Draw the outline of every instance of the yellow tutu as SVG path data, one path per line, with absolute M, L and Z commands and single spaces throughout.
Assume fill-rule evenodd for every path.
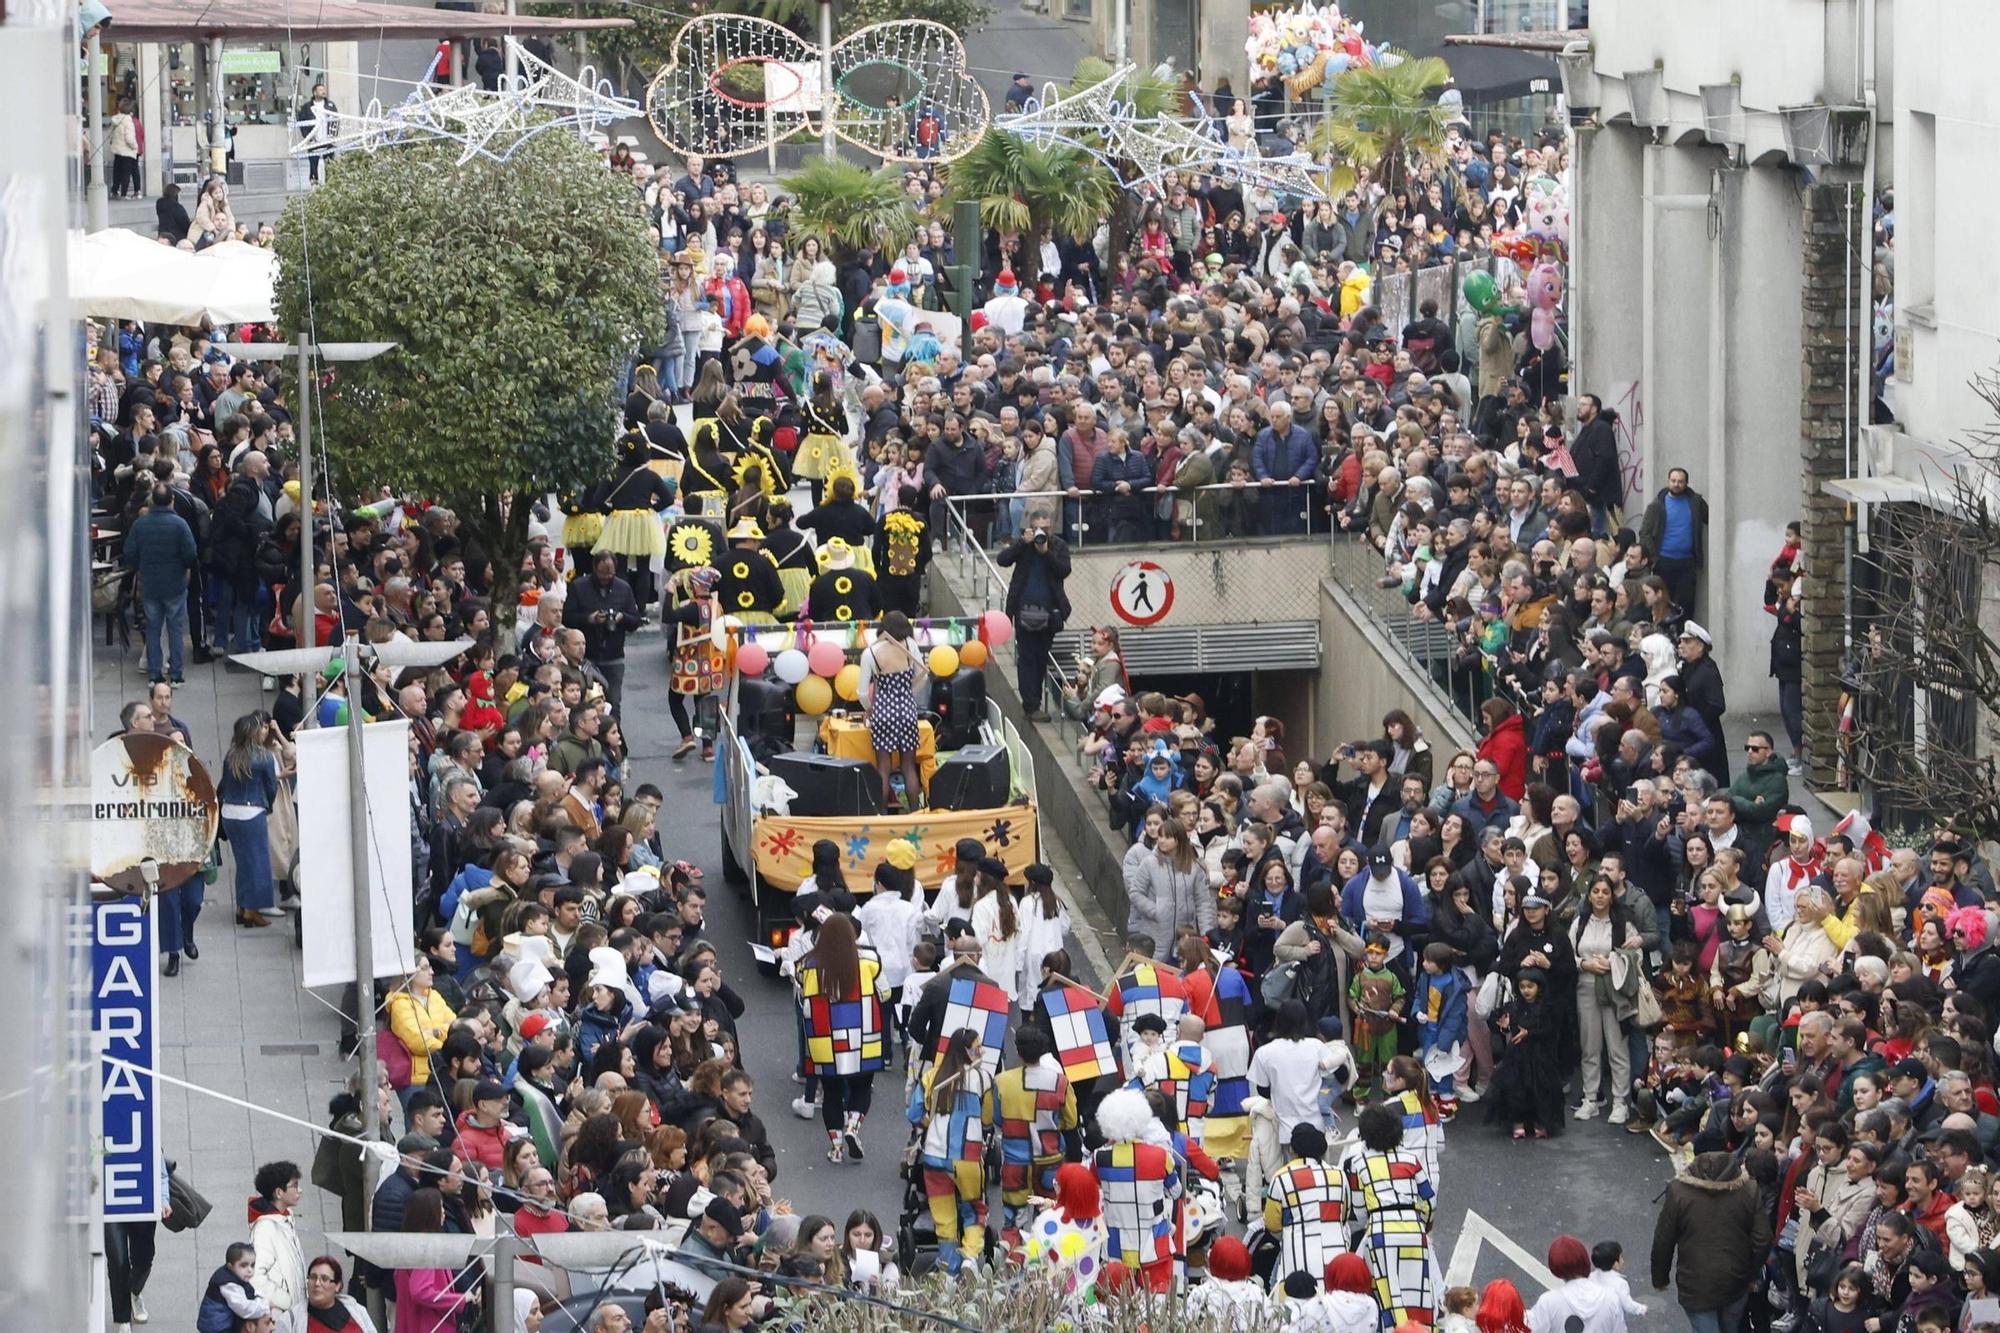
M 602 529 L 592 549 L 629 557 L 648 558 L 666 555 L 665 531 L 657 513 L 647 509 L 616 510 L 603 521 Z
M 807 434 L 800 442 L 794 458 L 793 471 L 795 476 L 816 480 L 824 479 L 837 470 L 854 470 L 850 452 L 846 443 L 840 436 L 821 434 Z
M 780 615 L 796 613 L 803 607 L 809 594 L 812 575 L 806 570 L 781 566 L 778 571 L 781 584 L 784 589 L 784 597 L 779 609 Z
M 596 544 L 604 528 L 604 515 L 595 511 L 566 516 L 562 531 L 562 545 L 572 548 L 589 548 Z

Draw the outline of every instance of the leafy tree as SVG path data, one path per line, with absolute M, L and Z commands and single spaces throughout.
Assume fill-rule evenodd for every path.
M 289 201 L 277 228 L 279 320 L 319 341 L 395 341 L 397 351 L 332 371 L 316 425 L 339 494 L 351 500 L 382 488 L 446 503 L 494 562 L 494 616 L 511 620 L 533 497 L 585 486 L 610 469 L 619 420 L 618 371 L 645 338 L 657 336 L 661 314 L 657 260 L 637 190 L 603 170 L 595 154 L 573 134 L 550 129 L 521 142 L 505 163 L 478 156 L 460 166 L 452 143 L 409 145 L 338 157 L 319 189 Z
M 1330 111 L 1309 142 L 1314 152 L 1335 154 L 1349 164 L 1370 164 L 1376 178 L 1392 189 L 1404 184 L 1406 161 L 1410 154 L 1433 155 L 1442 152 L 1448 117 L 1432 95 L 1451 77 L 1447 62 L 1437 57 L 1411 58 L 1405 55 L 1398 64 L 1349 70 L 1335 77 Z
M 825 247 L 844 256 L 871 246 L 890 252 L 900 250 L 914 232 L 920 217 L 916 202 L 906 191 L 899 165 L 872 170 L 843 159 L 812 158 L 796 173 L 779 181 L 781 189 L 795 198 L 790 232 L 797 237 L 817 236 Z
M 1101 218 L 1116 205 L 1120 192 L 1117 180 L 1102 163 L 1080 150 L 1059 146 L 1043 147 L 1001 130 L 989 129 L 971 151 L 945 168 L 948 194 L 953 201 L 977 201 L 983 224 L 1004 233 L 1032 232 L 1049 223 L 1068 235 L 1089 238 Z

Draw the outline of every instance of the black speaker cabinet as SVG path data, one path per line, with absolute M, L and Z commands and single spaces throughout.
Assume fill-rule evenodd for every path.
M 1006 805 L 1010 794 L 1010 772 L 1008 751 L 1001 746 L 973 745 L 960 750 L 940 765 L 933 774 L 929 791 L 930 805 L 935 808 L 954 810 L 986 809 Z
M 977 743 L 987 714 L 985 677 L 983 668 L 960 667 L 948 681 L 933 681 L 931 688 L 931 709 L 938 717 L 938 745 L 943 750 L 959 750 Z
M 800 794 L 789 805 L 792 815 L 811 817 L 839 817 L 881 814 L 883 805 L 879 774 L 874 766 L 863 761 L 806 752 L 777 754 L 764 761 L 771 772 Z

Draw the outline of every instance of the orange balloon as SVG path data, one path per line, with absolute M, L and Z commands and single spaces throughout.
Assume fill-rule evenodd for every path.
M 985 644 L 977 640 L 970 640 L 959 648 L 959 658 L 962 666 L 974 668 L 984 667 L 988 659 L 988 650 Z

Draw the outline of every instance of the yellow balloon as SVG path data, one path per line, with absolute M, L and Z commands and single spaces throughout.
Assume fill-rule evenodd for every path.
M 963 666 L 973 668 L 982 668 L 988 662 L 988 649 L 985 643 L 978 640 L 970 640 L 958 650 L 959 663 Z
M 808 676 L 796 686 L 796 701 L 799 711 L 811 715 L 822 715 L 831 706 L 833 698 L 833 688 L 824 677 Z
M 861 673 L 858 664 L 847 664 L 841 668 L 834 678 L 833 683 L 834 692 L 842 699 L 851 702 L 858 701 Z
M 939 644 L 931 649 L 928 660 L 929 667 L 933 674 L 942 678 L 949 678 L 958 668 L 960 659 L 957 651 L 949 645 Z

